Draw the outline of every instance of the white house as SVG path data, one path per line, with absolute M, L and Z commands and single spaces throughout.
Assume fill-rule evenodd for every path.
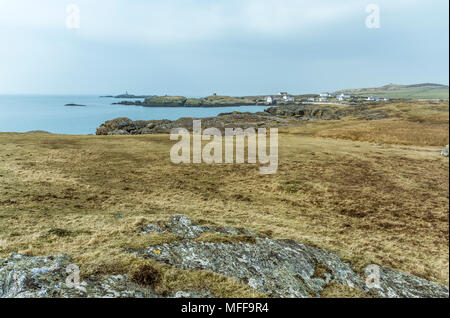
M 330 94 L 328 93 L 320 93 L 320 97 L 325 97 L 326 98 L 330 97 Z
M 294 102 L 295 100 L 296 99 L 292 96 L 284 96 L 283 99 L 288 102 Z
M 328 97 L 322 96 L 321 95 L 318 99 L 319 102 L 327 102 L 328 101 Z
M 339 95 L 335 98 L 339 101 L 344 101 L 344 100 L 352 98 L 351 97 L 351 96 L 347 94 L 341 94 Z
M 292 96 L 288 96 L 290 95 L 286 92 L 280 92 L 279 96 L 280 95 L 281 95 L 283 100 L 287 102 L 294 102 L 295 100 L 296 99 Z
M 266 103 L 269 104 L 273 104 L 273 98 L 271 96 L 267 96 L 269 97 L 266 97 Z

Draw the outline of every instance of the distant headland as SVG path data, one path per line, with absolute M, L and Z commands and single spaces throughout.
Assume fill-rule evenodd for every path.
M 116 95 L 100 96 L 120 99 L 135 99 L 122 101 L 112 104 L 119 105 L 133 105 L 147 107 L 225 107 L 271 105 L 295 105 L 307 103 L 316 103 L 359 104 L 365 101 L 387 101 L 391 99 L 449 99 L 449 87 L 446 85 L 427 83 L 422 84 L 406 85 L 397 85 L 391 84 L 380 87 L 359 89 L 352 89 L 342 90 L 331 93 L 326 92 L 318 94 L 291 94 L 287 92 L 282 92 L 270 95 L 248 96 L 238 97 L 217 95 L 215 93 L 210 96 L 198 98 L 193 98 L 182 96 L 177 96 L 137 95 L 129 94 L 127 90 L 126 94 Z
M 151 97 L 156 95 L 137 95 L 129 94 L 127 90 L 124 94 L 116 95 L 109 95 L 99 96 L 102 98 L 109 98 L 126 99 L 139 99 Z

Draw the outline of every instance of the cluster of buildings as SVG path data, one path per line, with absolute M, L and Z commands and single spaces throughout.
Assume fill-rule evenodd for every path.
M 354 97 L 348 94 L 343 93 L 339 94 L 322 93 L 317 97 L 310 97 L 306 98 L 306 102 L 327 102 L 331 99 L 335 99 L 337 101 L 344 101 L 352 99 Z M 295 96 L 290 95 L 286 92 L 281 92 L 275 97 L 271 96 L 267 96 L 265 100 L 266 104 L 270 105 L 279 102 L 287 103 L 287 102 L 291 103 L 295 103 Z M 367 97 L 366 101 L 388 101 L 388 98 L 380 98 L 375 96 Z
M 374 96 L 370 96 L 365 100 L 370 101 L 377 101 L 375 102 L 382 101 L 389 101 L 389 99 L 387 98 L 381 98 Z
M 318 98 L 312 97 L 306 98 L 306 101 L 311 102 L 327 102 L 330 98 L 334 98 L 339 101 L 344 101 L 353 97 L 347 94 L 333 95 L 329 93 L 321 93 Z M 267 96 L 266 99 L 266 104 L 274 104 L 280 101 L 283 102 L 295 102 L 295 97 L 291 95 L 290 95 L 286 92 L 281 92 L 275 97 L 271 96 Z
M 338 101 L 344 101 L 352 98 L 352 96 L 348 94 L 339 94 L 321 93 L 318 98 L 313 101 L 323 102 L 327 102 L 330 98 L 334 98 Z
M 287 93 L 288 92 L 280 92 L 278 96 L 277 97 L 267 96 L 266 99 L 266 103 L 269 104 L 273 104 L 279 101 L 288 102 L 295 102 L 295 98 Z

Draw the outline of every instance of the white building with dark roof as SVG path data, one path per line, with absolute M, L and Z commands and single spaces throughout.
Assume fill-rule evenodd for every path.
M 336 99 L 339 101 L 344 101 L 351 98 L 351 95 L 345 94 L 339 94 L 341 95 L 337 95 Z

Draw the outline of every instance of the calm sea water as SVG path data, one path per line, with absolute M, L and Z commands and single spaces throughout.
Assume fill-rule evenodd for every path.
M 40 96 L 22 95 L 18 96 L 4 95 L 0 98 L 0 132 L 25 132 L 35 130 L 42 130 L 59 134 L 95 134 L 96 129 L 104 122 L 119 117 L 127 117 L 133 120 L 151 120 L 164 119 L 175 120 L 181 117 L 196 117 L 200 118 L 214 116 L 226 112 L 231 112 L 235 110 L 243 112 L 256 112 L 265 110 L 265 106 L 220 107 L 216 108 L 157 108 L 136 106 L 110 105 L 123 99 L 101 98 L 97 96 Z M 87 105 L 87 107 L 69 107 L 63 106 L 68 103 Z

